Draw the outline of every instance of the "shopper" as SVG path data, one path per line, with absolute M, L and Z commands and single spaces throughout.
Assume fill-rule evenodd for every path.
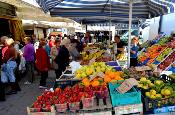
M 35 51 L 33 46 L 30 41 L 31 41 L 31 38 L 29 37 L 25 37 L 24 40 L 25 40 L 25 44 L 26 44 L 24 48 L 24 54 L 23 55 L 26 61 L 26 74 L 28 81 L 27 81 L 23 84 L 31 84 L 34 80 L 34 65 Z
M 54 46 L 55 40 L 55 36 L 51 36 L 50 40 L 49 41 L 49 45 L 50 49 Z
M 61 44 L 60 40 L 55 40 L 55 45 L 56 46 L 52 47 L 51 52 L 52 66 L 52 67 L 55 71 L 55 73 L 57 73 L 56 70 L 58 69 L 58 65 L 56 64 L 55 59 L 59 52 L 60 48 L 60 42 Z M 57 74 L 56 75 L 57 77 Z
M 44 47 L 45 51 L 46 50 L 48 56 L 50 57 L 50 51 L 51 51 L 46 39 L 45 38 L 41 38 L 39 41 L 44 43 L 45 44 Z
M 114 52 L 116 55 L 121 54 L 124 50 L 125 43 L 120 40 L 120 36 L 116 35 L 114 39 L 115 40 L 114 43 Z
M 44 48 L 44 47 L 46 43 L 42 41 L 41 41 L 39 45 L 39 47 L 36 51 L 36 59 L 35 63 L 38 70 L 40 71 L 41 75 L 40 84 L 39 88 L 47 88 L 46 85 L 46 80 L 48 77 L 48 71 L 50 67 L 50 61 L 46 51 Z
M 56 77 L 57 79 L 61 77 L 59 76 L 61 76 L 63 71 L 65 71 L 66 68 L 69 64 L 69 53 L 68 49 L 70 44 L 70 39 L 63 39 L 63 41 L 61 43 L 60 49 L 58 54 L 55 59 L 55 61 L 58 65 L 58 69 L 56 70 L 56 74 L 57 76 Z
M 69 50 L 70 56 L 72 57 L 72 61 L 73 59 L 74 61 L 78 59 L 80 57 L 80 53 L 78 51 L 77 46 L 77 42 L 74 40 L 72 40 L 70 46 L 68 50 Z
M 18 90 L 19 92 L 20 90 L 20 88 L 17 81 L 15 76 L 15 72 L 17 65 L 16 61 L 15 61 L 17 57 L 17 52 L 15 48 L 14 47 L 14 40 L 11 38 L 7 39 L 6 38 L 7 47 L 8 47 L 5 53 L 4 52 L 3 62 L 1 74 L 1 77 L 3 78 L 2 80 L 1 78 L 2 82 L 7 83 L 8 81 L 10 82 L 11 90 L 7 93 L 6 93 L 7 95 L 16 94 Z
M 136 37 L 134 37 L 131 42 L 131 46 L 130 57 L 130 66 L 132 67 L 133 65 L 133 67 L 137 66 L 138 61 L 137 60 L 137 56 L 139 48 L 138 43 L 138 38 Z
M 2 38 L 1 36 L 0 43 L 0 57 L 1 55 L 0 61 L 0 65 L 2 65 L 3 62 L 2 57 L 2 51 L 5 47 L 5 42 L 7 38 L 8 40 L 8 37 L 4 36 Z M 1 79 L 0 80 L 0 101 L 5 101 L 6 100 L 5 97 L 5 85 L 2 81 L 1 83 Z M 2 66 L 0 66 L 0 67 L 1 67 Z M 1 78 L 1 75 L 0 77 Z

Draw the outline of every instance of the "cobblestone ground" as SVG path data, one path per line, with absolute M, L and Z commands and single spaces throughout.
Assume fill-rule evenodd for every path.
M 40 89 L 38 88 L 39 84 L 40 76 L 35 75 L 36 77 L 34 78 L 36 78 L 34 83 L 30 85 L 24 85 L 25 79 L 25 78 L 22 79 L 19 84 L 20 84 L 20 86 L 22 90 L 23 91 L 21 91 L 16 94 L 8 96 L 6 96 L 6 101 L 4 102 L 0 102 L 0 115 L 27 115 L 26 107 L 32 104 L 38 95 L 39 96 L 43 91 L 43 89 Z M 48 87 L 52 87 L 54 85 L 55 75 L 53 71 L 50 71 L 49 74 L 49 78 L 47 79 L 47 83 Z

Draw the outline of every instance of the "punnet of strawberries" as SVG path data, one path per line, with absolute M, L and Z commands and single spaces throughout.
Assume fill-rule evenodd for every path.
M 107 90 L 105 89 L 108 87 L 104 86 L 92 87 L 93 86 L 86 87 L 79 85 L 81 84 L 77 84 L 72 87 L 66 87 L 63 91 L 61 88 L 57 88 L 53 91 L 44 91 L 44 93 L 40 96 L 37 97 L 36 101 L 32 104 L 31 108 L 35 108 L 35 111 L 40 112 L 50 112 L 51 110 L 51 106 L 53 106 L 57 104 L 68 104 L 72 103 L 79 102 L 85 98 L 91 98 L 95 96 L 95 91 Z

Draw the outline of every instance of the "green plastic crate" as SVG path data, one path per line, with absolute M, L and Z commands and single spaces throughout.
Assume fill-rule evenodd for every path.
M 127 92 L 123 94 L 121 94 L 115 89 L 121 85 L 121 81 L 120 83 L 118 82 L 111 82 L 110 84 L 109 82 L 109 87 L 110 93 L 112 104 L 113 107 L 126 105 L 133 104 L 138 104 L 142 103 L 141 100 L 141 92 L 134 88 L 134 87 L 130 90 Z

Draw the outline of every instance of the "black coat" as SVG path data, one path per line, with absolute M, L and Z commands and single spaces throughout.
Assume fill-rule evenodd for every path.
M 58 67 L 65 67 L 69 65 L 69 55 L 70 57 L 68 49 L 63 45 L 64 46 L 60 46 L 60 49 L 58 54 L 55 59 L 55 61 L 58 65 Z

